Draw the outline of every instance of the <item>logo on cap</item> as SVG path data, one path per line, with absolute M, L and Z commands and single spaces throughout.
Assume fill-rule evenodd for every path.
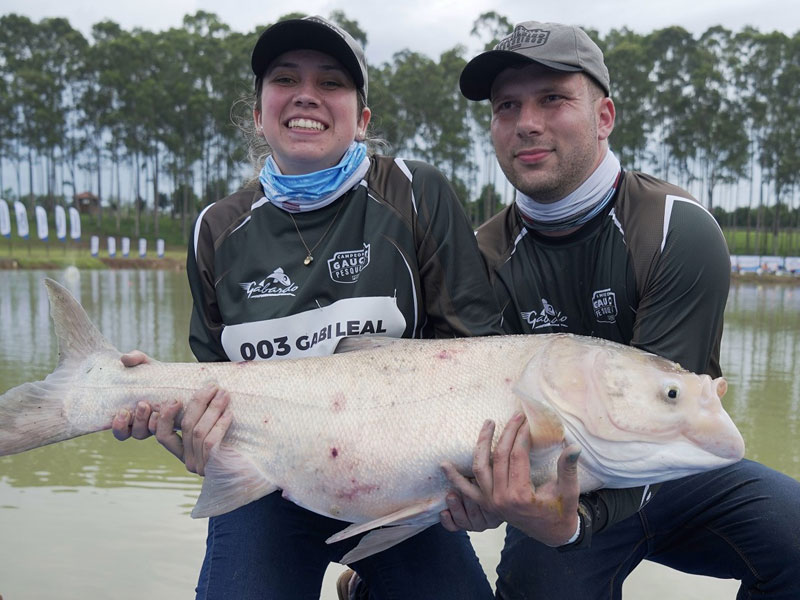
M 536 47 L 544 45 L 547 41 L 550 34 L 550 30 L 536 29 L 528 29 L 522 25 L 518 25 L 515 29 L 513 33 L 496 45 L 495 50 L 513 51 L 525 47 Z

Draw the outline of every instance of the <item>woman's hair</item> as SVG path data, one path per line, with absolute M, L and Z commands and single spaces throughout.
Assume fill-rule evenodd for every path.
M 244 96 L 235 101 L 231 109 L 231 120 L 244 135 L 247 143 L 248 160 L 253 168 L 254 177 L 256 180 L 266 160 L 267 156 L 271 154 L 271 149 L 260 131 L 256 129 L 253 119 L 253 110 L 261 106 L 262 77 L 256 77 L 253 93 Z M 389 145 L 385 140 L 372 136 L 371 126 L 369 124 L 362 140 L 367 146 L 368 155 L 387 151 Z M 366 100 L 361 90 L 357 90 L 357 114 L 360 115 L 364 108 L 367 107 Z M 248 185 L 253 180 L 248 180 Z

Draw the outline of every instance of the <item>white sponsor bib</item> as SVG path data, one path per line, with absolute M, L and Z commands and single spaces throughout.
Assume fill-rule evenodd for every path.
M 228 358 L 232 361 L 299 358 L 325 356 L 333 353 L 339 341 L 345 337 L 372 334 L 400 338 L 406 327 L 405 318 L 392 297 L 362 297 L 340 300 L 326 307 L 275 319 L 227 326 L 223 329 L 221 341 Z

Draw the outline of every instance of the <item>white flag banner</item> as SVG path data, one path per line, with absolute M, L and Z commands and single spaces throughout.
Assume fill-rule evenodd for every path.
M 70 227 L 70 235 L 71 239 L 76 240 L 80 240 L 81 236 L 81 225 L 80 216 L 78 210 L 74 207 L 69 207 Z
M 130 237 L 122 237 L 121 240 L 121 252 L 124 258 L 128 258 L 130 253 Z
M 19 238 L 27 239 L 29 236 L 29 226 L 27 216 L 27 211 L 25 205 L 18 201 L 15 201 L 14 206 L 17 225 L 17 230 Z
M 11 230 L 11 226 L 10 215 L 8 205 L 6 201 L 0 198 L 0 235 L 6 237 L 10 237 Z
M 67 228 L 66 219 L 66 212 L 63 206 L 56 204 L 54 213 L 55 217 L 55 221 L 56 235 L 59 240 L 63 242 L 66 238 L 66 232 Z
M 165 243 L 163 239 L 159 238 L 156 243 L 156 247 L 157 255 L 160 259 L 164 257 L 165 247 Z
M 48 227 L 47 214 L 45 208 L 41 206 L 35 206 L 35 213 L 37 228 L 37 234 L 40 240 L 47 241 L 48 239 Z
M 116 237 L 108 237 L 107 242 L 108 255 L 112 258 L 116 256 Z
M 99 236 L 93 235 L 90 239 L 90 252 L 92 257 L 97 257 L 99 253 Z
M 147 240 L 144 238 L 139 238 L 138 244 L 139 250 L 139 256 L 143 258 L 144 257 L 146 257 L 147 245 Z

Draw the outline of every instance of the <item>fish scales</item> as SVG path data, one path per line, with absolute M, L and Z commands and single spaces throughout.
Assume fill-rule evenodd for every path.
M 60 351 L 58 368 L 43 381 L 24 384 L 0 396 L 0 456 L 110 428 L 114 415 L 123 407 L 133 410 L 141 399 L 157 408 L 174 399 L 186 405 L 193 393 L 212 381 L 230 393 L 233 422 L 221 445 L 212 453 L 193 517 L 225 513 L 278 489 L 289 499 L 315 512 L 353 523 L 329 542 L 371 531 L 341 562 L 351 562 L 380 551 L 437 522 L 449 486 L 439 466 L 447 459 L 469 476 L 474 443 L 485 419 L 495 420 L 498 432 L 515 411 L 525 411 L 532 437 L 532 479 L 536 485 L 554 476 L 557 456 L 565 446 L 576 442 L 582 449 L 578 470 L 582 490 L 653 483 L 736 462 L 745 453 L 741 436 L 721 405 L 725 381 L 687 372 L 675 364 L 636 349 L 601 340 L 561 334 L 430 340 L 392 340 L 363 336 L 344 340 L 332 357 L 236 363 L 150 363 L 127 369 L 121 364 L 119 351 L 106 341 L 65 287 L 46 279 Z

